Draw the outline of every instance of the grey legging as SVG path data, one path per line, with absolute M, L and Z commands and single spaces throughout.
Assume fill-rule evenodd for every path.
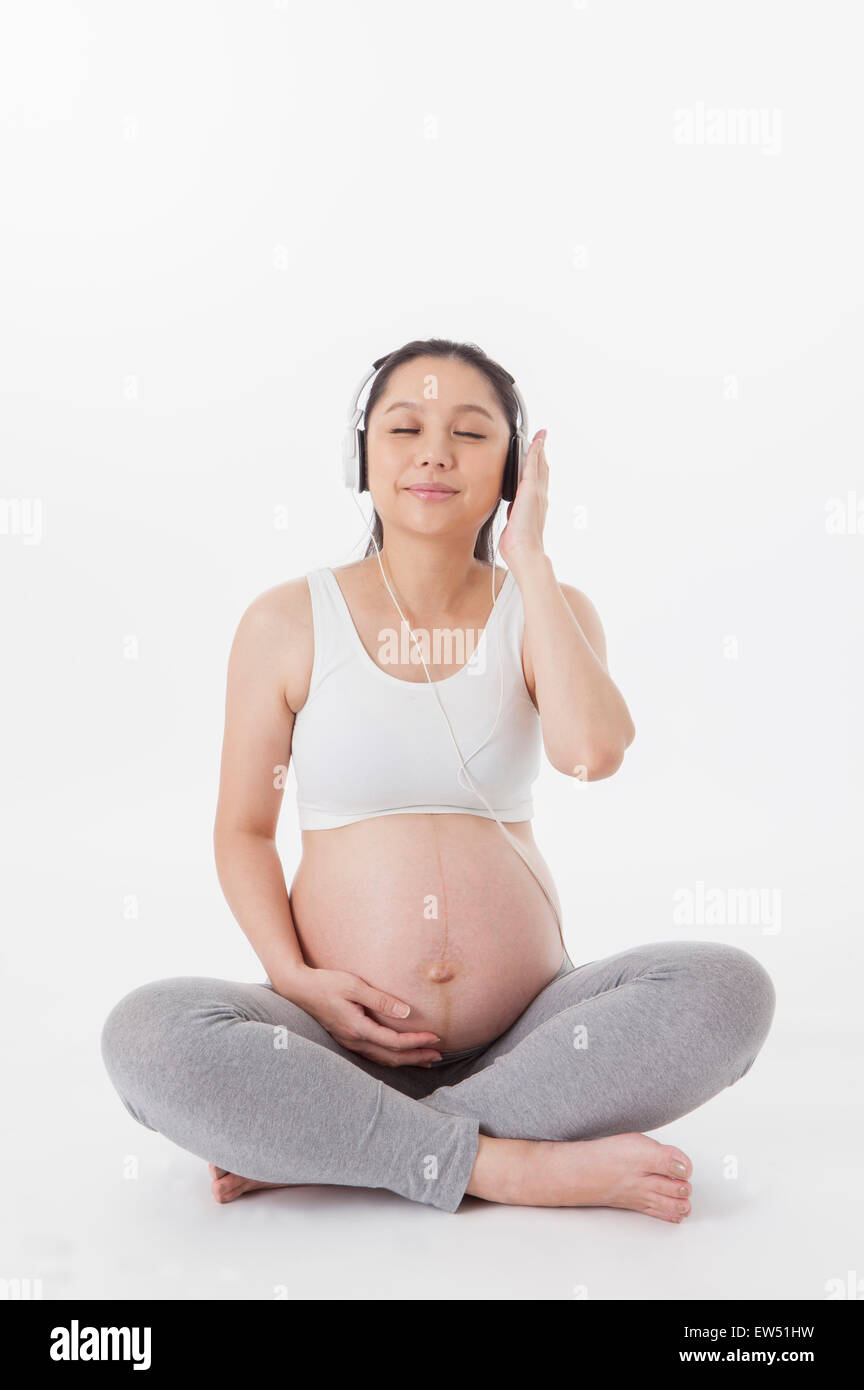
M 522 1139 L 577 1140 L 659 1128 L 695 1109 L 748 1072 L 769 1031 L 776 1001 L 771 977 L 754 957 L 739 947 L 714 942 L 666 941 L 644 945 L 575 967 L 566 954 L 559 971 L 507 1030 L 487 1045 L 446 1055 L 432 1066 L 385 1067 L 341 1047 L 316 1020 L 264 983 L 236 983 L 210 978 L 182 977 L 147 983 L 127 994 L 112 1010 L 102 1029 L 102 1055 L 112 1081 L 132 1118 L 198 1156 L 243 1177 L 274 1183 L 379 1187 L 453 1213 L 465 1194 L 481 1134 Z

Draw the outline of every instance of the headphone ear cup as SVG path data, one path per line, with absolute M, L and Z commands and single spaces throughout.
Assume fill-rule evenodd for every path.
M 366 441 L 365 430 L 358 428 L 357 432 L 358 444 L 358 492 L 368 491 L 366 456 Z
M 515 497 L 519 458 L 519 438 L 514 435 L 509 445 L 502 483 L 502 500 L 511 502 Z

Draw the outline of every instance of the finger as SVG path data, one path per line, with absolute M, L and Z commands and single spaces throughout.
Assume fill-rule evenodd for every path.
M 532 444 L 526 457 L 520 485 L 522 481 L 526 481 L 532 487 L 536 486 L 539 479 L 540 459 L 540 447 Z
M 357 978 L 354 985 L 347 993 L 347 997 L 353 1001 L 358 1002 L 380 1014 L 390 1015 L 402 1018 L 408 1017 L 411 1011 L 410 1005 L 383 991 L 371 987 L 362 980 Z
M 545 495 L 548 487 L 550 472 L 548 462 L 544 454 L 542 454 L 538 465 L 538 487 L 542 495 Z
M 356 1024 L 355 1032 L 359 1038 L 400 1052 L 423 1047 L 435 1047 L 440 1040 L 432 1031 L 418 1032 L 401 1032 L 379 1024 L 364 1015 Z
M 349 1050 L 366 1057 L 382 1065 L 390 1067 L 397 1067 L 407 1065 L 423 1065 L 434 1060 L 439 1060 L 441 1054 L 429 1049 L 416 1049 L 411 1052 L 397 1054 L 386 1048 L 381 1048 L 369 1043 L 365 1043 L 361 1046 L 342 1043 Z

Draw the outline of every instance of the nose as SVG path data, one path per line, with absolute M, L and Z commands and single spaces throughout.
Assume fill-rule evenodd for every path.
M 424 467 L 430 466 L 437 471 L 449 471 L 453 462 L 432 451 L 428 450 L 417 460 L 419 466 Z
M 431 438 L 428 434 L 424 439 L 421 448 L 418 453 L 417 462 L 421 467 L 430 464 L 439 469 L 451 468 L 454 462 L 453 453 L 453 446 L 448 435 L 444 434 L 439 438 Z

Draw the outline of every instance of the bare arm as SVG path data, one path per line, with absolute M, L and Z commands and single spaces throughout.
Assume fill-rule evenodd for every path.
M 519 587 L 524 610 L 523 670 L 527 687 L 540 717 L 544 748 L 553 767 L 568 775 L 595 781 L 611 776 L 622 762 L 625 751 L 635 736 L 635 727 L 622 694 L 609 675 L 603 630 L 598 614 L 584 593 L 558 582 L 542 541 L 548 501 L 549 464 L 545 454 L 546 429 L 538 431 L 530 446 L 516 495 L 508 509 L 508 521 L 500 539 L 500 550 Z
M 539 711 L 544 745 L 550 761 L 558 770 L 572 776 L 584 767 L 589 781 L 610 777 L 620 766 L 625 752 L 635 736 L 635 728 L 624 698 L 608 672 L 604 632 L 597 611 L 583 592 L 557 581 L 550 560 L 542 554 L 520 570 L 519 581 L 525 612 L 525 632 L 523 645 L 528 689 Z
M 217 875 L 229 906 L 277 991 L 290 972 L 304 966 L 275 835 L 283 794 L 283 778 L 290 759 L 294 716 L 284 692 L 286 664 L 298 671 L 301 684 L 305 665 L 307 690 L 312 651 L 303 651 L 312 636 L 290 616 L 301 596 L 292 583 L 258 596 L 241 617 L 229 656 L 224 733 L 218 801 L 213 834 Z
M 275 835 L 290 755 L 295 715 L 307 698 L 314 653 L 310 603 L 305 578 L 267 591 L 252 603 L 241 618 L 229 656 L 224 735 L 218 803 L 214 827 L 214 846 L 217 872 L 226 900 L 278 993 L 308 1012 L 344 1047 L 389 1066 L 422 1064 L 440 1056 L 435 1047 L 440 1040 L 430 1031 L 398 1031 L 378 1023 L 365 1010 L 401 1018 L 410 1014 L 410 1005 L 349 972 L 313 968 L 305 962 L 297 935 Z

